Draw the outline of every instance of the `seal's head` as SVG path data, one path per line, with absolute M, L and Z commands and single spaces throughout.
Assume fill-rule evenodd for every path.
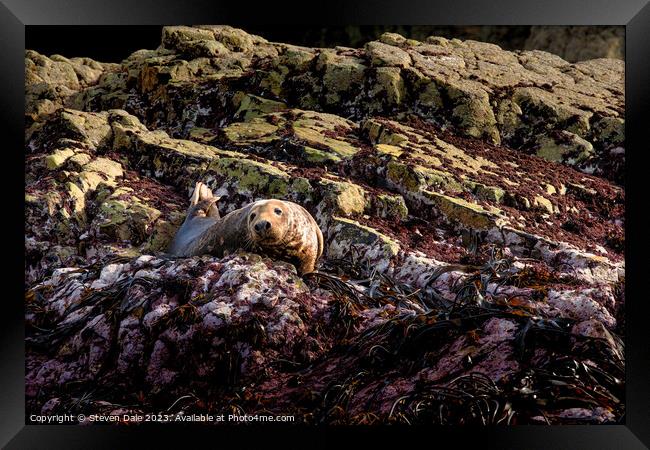
M 260 244 L 268 244 L 282 241 L 290 226 L 290 214 L 286 207 L 285 203 L 279 200 L 272 199 L 255 202 L 249 210 L 247 221 L 248 233 L 250 239 L 254 242 Z

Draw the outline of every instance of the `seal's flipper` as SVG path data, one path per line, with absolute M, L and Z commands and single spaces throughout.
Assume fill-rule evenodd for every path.
M 213 201 L 207 211 L 207 217 L 217 218 L 221 218 L 220 217 L 219 211 L 216 204 L 217 202 L 221 197 L 212 197 L 210 201 L 214 200 Z
M 199 200 L 211 199 L 213 196 L 212 192 L 208 187 L 208 186 L 202 183 L 200 184 L 199 193 Z M 199 187 L 198 185 L 197 183 L 197 187 Z
M 220 216 L 216 203 L 221 197 L 215 197 L 209 187 L 200 181 L 196 183 L 195 188 L 191 197 L 189 212 L 194 215 L 198 215 L 213 218 L 220 218 Z
M 190 199 L 190 207 L 196 206 L 196 205 L 205 200 L 215 199 L 216 202 L 221 197 L 215 197 L 209 187 L 200 181 L 196 183 L 196 184 Z
M 194 206 L 196 206 L 199 201 L 200 197 L 201 188 L 203 185 L 203 183 L 199 181 L 196 184 L 192 194 L 190 198 L 190 208 Z

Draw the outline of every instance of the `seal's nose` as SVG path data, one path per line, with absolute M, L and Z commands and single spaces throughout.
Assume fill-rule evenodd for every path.
M 263 220 L 259 220 L 254 226 L 255 230 L 257 233 L 261 233 L 271 228 L 271 223 L 267 221 Z

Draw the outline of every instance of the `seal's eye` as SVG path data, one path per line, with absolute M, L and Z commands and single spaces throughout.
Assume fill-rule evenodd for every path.
M 274 212 L 276 213 L 274 214 L 280 215 L 282 214 L 282 210 L 278 208 L 275 208 Z
M 250 218 L 251 220 L 255 218 L 256 214 L 257 213 L 252 213 L 250 216 Z

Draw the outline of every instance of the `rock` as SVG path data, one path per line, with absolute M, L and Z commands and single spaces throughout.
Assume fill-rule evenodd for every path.
M 393 240 L 371 228 L 364 226 L 353 220 L 338 217 L 334 217 L 331 225 L 328 231 L 330 242 L 327 250 L 328 258 L 333 259 L 342 258 L 348 254 L 354 246 L 359 246 L 365 260 L 380 271 L 386 270 L 391 263 L 391 259 L 396 256 L 399 250 L 399 245 Z
M 30 121 L 37 121 L 41 116 L 45 116 L 54 112 L 63 106 L 69 101 L 81 90 L 95 84 L 103 74 L 118 70 L 120 65 L 100 63 L 88 58 L 75 58 L 69 59 L 59 55 L 53 55 L 49 58 L 32 50 L 27 50 L 25 54 L 26 104 L 26 115 Z
M 593 156 L 594 152 L 592 144 L 571 132 L 563 131 L 557 135 L 552 137 L 545 137 L 538 140 L 539 147 L 536 154 L 541 157 L 551 161 L 562 162 L 572 165 L 578 165 L 586 161 Z
M 437 208 L 446 217 L 452 220 L 456 220 L 469 227 L 474 228 L 490 228 L 496 225 L 497 219 L 494 213 L 487 211 L 478 205 L 473 204 L 462 199 L 450 197 L 445 195 L 430 191 L 422 191 L 422 201 L 424 205 L 433 206 Z
M 174 386 L 182 376 L 189 376 L 198 382 L 216 377 L 226 381 L 230 370 L 238 377 L 255 379 L 268 361 L 283 357 L 310 359 L 315 348 L 306 334 L 308 321 L 327 308 L 331 297 L 323 296 L 320 302 L 303 303 L 307 288 L 287 266 L 278 266 L 269 272 L 265 259 L 245 254 L 231 257 L 221 262 L 206 260 L 159 261 L 134 267 L 134 262 L 106 266 L 96 280 L 87 275 L 81 279 L 87 290 L 107 291 L 145 267 L 159 278 L 147 278 L 158 287 L 146 289 L 136 283 L 124 294 L 124 306 L 115 321 L 107 321 L 105 313 L 97 313 L 81 319 L 84 331 L 82 340 L 71 335 L 62 345 L 88 357 L 85 364 L 59 364 L 53 358 L 27 374 L 28 392 L 38 385 L 43 389 L 51 389 L 62 379 L 81 381 L 96 377 L 98 369 L 113 359 L 118 363 L 111 368 L 114 386 L 127 386 L 123 375 L 137 369 L 148 371 L 145 383 L 151 387 L 151 396 L 166 396 L 175 389 L 182 389 L 181 385 Z M 198 281 L 191 296 L 217 294 L 210 300 L 204 300 L 193 306 L 194 314 L 180 314 L 178 299 L 165 296 L 164 279 L 194 282 L 190 272 L 198 270 Z M 183 349 L 195 352 L 198 357 L 180 363 L 171 358 L 172 353 Z M 227 354 L 237 351 L 242 361 L 236 368 L 228 368 Z M 68 277 L 59 281 L 61 286 L 77 281 Z M 209 339 L 212 344 L 201 351 L 203 339 Z M 175 321 L 177 325 L 170 328 L 162 327 Z M 270 296 L 263 294 L 271 291 L 278 293 Z M 150 339 L 154 346 L 144 345 Z
M 240 144 L 263 144 L 272 142 L 277 138 L 273 135 L 278 129 L 278 127 L 267 123 L 261 119 L 259 120 L 253 120 L 246 122 L 232 124 L 224 130 L 226 136 L 228 140 Z
M 341 215 L 345 217 L 357 216 L 363 214 L 367 206 L 366 193 L 360 186 L 347 182 L 342 182 L 326 179 L 322 179 L 319 183 L 319 187 L 322 192 L 323 201 L 322 206 L 327 209 L 327 215 Z
M 148 235 L 153 222 L 160 217 L 161 212 L 144 204 L 134 195 L 132 190 L 127 188 L 118 188 L 113 192 L 109 198 L 100 205 L 99 212 L 95 219 L 100 232 L 105 233 L 121 241 L 130 241 L 136 245 L 140 244 L 144 236 Z
M 339 56 L 335 52 L 326 50 L 321 52 L 317 62 L 317 69 L 323 71 L 323 84 L 325 88 L 325 104 L 332 105 L 342 101 L 342 95 L 349 93 L 356 87 L 360 87 L 363 83 L 364 72 L 366 68 L 361 59 L 353 57 Z
M 317 114 L 302 112 L 298 119 L 294 121 L 292 126 L 295 137 L 300 140 L 304 141 L 311 146 L 315 146 L 329 153 L 334 157 L 338 159 L 351 157 L 359 150 L 344 140 L 330 137 L 326 134 L 333 133 L 345 134 L 353 132 L 356 128 L 355 124 L 332 115 L 326 114 Z
M 542 209 L 550 214 L 554 214 L 554 210 L 553 203 L 549 200 L 542 196 L 536 196 L 533 200 L 533 204 L 541 209 Z
M 389 32 L 359 48 L 310 48 L 272 42 L 230 26 L 164 27 L 159 48 L 138 50 L 117 65 L 26 51 L 25 222 L 26 396 L 29 413 L 213 413 L 236 409 L 251 414 L 293 414 L 299 422 L 335 424 L 388 423 L 610 423 L 623 416 L 624 332 L 625 231 L 623 62 L 603 59 L 574 63 L 544 51 L 507 51 L 485 42 L 422 36 L 418 41 Z M 166 251 L 187 212 L 189 198 L 198 180 L 214 191 L 221 216 L 258 199 L 277 198 L 296 202 L 312 213 L 324 235 L 324 253 L 315 272 L 298 277 L 294 265 L 259 253 L 251 245 L 225 257 L 170 258 Z M 557 383 L 554 373 L 576 374 Z
M 45 160 L 46 167 L 51 170 L 55 170 L 64 164 L 75 152 L 71 149 L 61 149 L 63 150 L 58 150 L 51 154 L 46 157 Z
M 408 53 L 396 46 L 388 45 L 385 43 L 376 41 L 372 41 L 365 45 L 371 59 L 371 64 L 374 66 L 392 66 L 405 68 L 411 64 L 411 59 Z
M 438 114 L 438 118 L 467 135 L 524 148 L 554 133 L 564 131 L 576 134 L 592 145 L 596 154 L 606 151 L 613 137 L 620 135 L 623 107 L 623 67 L 620 61 L 603 59 L 571 64 L 551 54 L 538 51 L 507 52 L 494 45 L 471 41 L 463 42 L 432 38 L 426 43 L 398 39 L 394 36 L 367 43 L 363 49 L 313 49 L 269 43 L 259 37 L 226 27 L 170 27 L 163 32 L 163 49 L 152 52 L 140 51 L 128 58 L 129 76 L 140 80 L 143 98 L 129 98 L 125 82 L 107 68 L 99 79 L 99 84 L 85 88 L 94 102 L 103 107 L 114 102 L 110 95 L 127 96 L 116 103 L 144 104 L 155 99 L 162 108 L 154 120 L 158 126 L 164 126 L 167 117 L 173 128 L 188 133 L 190 122 L 201 122 L 202 128 L 211 128 L 228 113 L 208 114 L 214 103 L 239 105 L 242 99 L 257 98 L 267 111 L 280 110 L 284 105 L 320 110 L 361 119 L 392 108 L 417 114 L 423 106 L 428 113 L 452 110 L 450 115 Z M 242 95 L 230 93 L 227 87 L 214 87 L 214 80 L 242 80 L 245 89 Z M 259 76 L 249 87 L 242 68 L 255 68 Z M 209 65 L 209 58 L 217 54 L 223 59 L 218 68 Z M 183 112 L 170 110 L 173 101 L 184 104 Z M 192 88 L 201 80 L 204 96 Z M 164 84 L 168 76 L 174 88 Z M 550 127 L 540 127 L 539 123 L 550 123 Z M 263 91 L 276 98 L 269 98 Z
M 524 45 L 528 49 L 541 49 L 559 55 L 567 61 L 577 61 L 601 58 L 613 58 L 624 59 L 624 50 L 623 29 L 616 27 L 596 27 L 592 28 L 563 26 L 532 26 Z
M 84 170 L 96 172 L 104 175 L 110 179 L 111 178 L 121 177 L 124 173 L 120 164 L 112 160 L 105 158 L 97 158 L 83 166 Z
M 408 215 L 408 209 L 402 196 L 396 195 L 378 194 L 374 199 L 374 207 L 377 212 L 377 216 L 384 218 L 395 218 L 406 219 Z
M 375 87 L 370 92 L 371 97 L 382 100 L 379 102 L 376 101 L 374 105 L 371 102 L 371 112 L 382 112 L 385 110 L 389 110 L 397 106 L 403 102 L 406 95 L 404 82 L 401 76 L 400 69 L 392 67 L 380 67 L 375 70 L 376 79 L 375 77 Z
M 243 93 L 233 96 L 233 101 L 237 106 L 237 110 L 235 113 L 235 117 L 240 117 L 245 121 L 264 114 L 282 111 L 288 109 L 284 103 L 266 99 L 256 96 Z

